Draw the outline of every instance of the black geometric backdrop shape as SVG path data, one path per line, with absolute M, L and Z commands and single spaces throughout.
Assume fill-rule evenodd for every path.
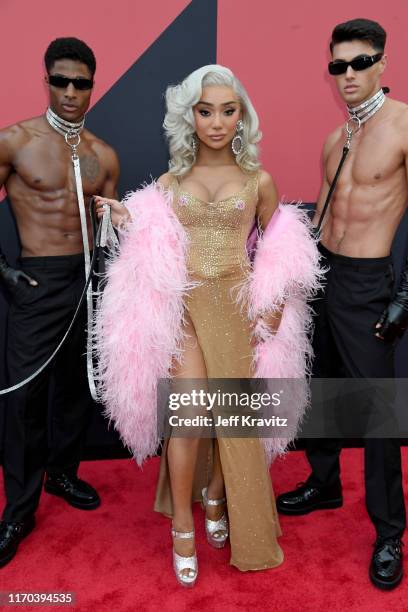
M 217 0 L 195 0 L 176 18 L 172 24 L 115 84 L 89 113 L 87 117 L 87 127 L 115 148 L 120 158 L 121 172 L 119 191 L 121 196 L 130 189 L 134 189 L 152 176 L 156 178 L 168 169 L 168 152 L 163 136 L 162 124 L 164 117 L 164 94 L 168 85 L 178 83 L 196 68 L 208 64 L 216 63 L 217 11 Z
M 195 69 L 203 65 L 216 63 L 217 17 L 217 0 L 193 0 L 159 37 L 96 104 L 87 115 L 86 124 L 88 129 L 107 142 L 118 152 L 121 166 L 121 175 L 119 187 L 120 196 L 153 177 L 157 177 L 167 170 L 168 155 L 162 132 L 162 125 L 164 114 L 164 93 L 167 86 L 178 82 Z M 0 245 L 10 261 L 15 262 L 20 249 L 14 221 L 7 199 L 0 203 Z M 94 417 L 88 432 L 88 447 L 107 448 L 116 442 L 117 438 L 113 432 L 107 430 L 106 422 L 100 415 L 100 407 L 95 406 Z M 0 388 L 5 387 L 5 341 L 7 302 L 0 290 Z

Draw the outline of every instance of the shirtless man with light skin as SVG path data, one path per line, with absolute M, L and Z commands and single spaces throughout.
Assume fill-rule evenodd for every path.
M 407 205 L 408 195 L 408 106 L 398 101 L 387 98 L 356 131 L 356 123 L 351 123 L 354 130 L 349 153 L 342 170 L 322 227 L 320 250 L 330 269 L 327 275 L 325 289 L 316 302 L 315 352 L 314 375 L 323 378 L 394 378 L 393 342 L 408 326 L 408 263 L 404 269 L 395 295 L 392 262 L 390 255 L 392 242 Z M 402 485 L 399 439 L 375 439 L 365 438 L 365 455 L 366 505 L 377 534 L 369 575 L 374 585 L 382 589 L 392 589 L 400 583 L 403 575 L 403 561 L 401 540 L 405 527 L 405 510 Z M 378 23 L 364 19 L 357 19 L 337 26 L 333 31 L 331 45 L 332 59 L 328 69 L 335 79 L 339 94 L 347 105 L 355 109 L 378 94 L 381 100 L 381 78 L 386 68 L 387 58 L 384 52 L 386 33 Z M 339 460 L 341 441 L 333 439 L 307 440 L 307 456 L 313 471 L 307 481 L 293 491 L 280 495 L 277 500 L 278 510 L 283 514 L 300 515 L 324 508 L 336 508 L 343 504 Z M 328 137 L 323 151 L 324 177 L 314 221 L 317 226 L 329 190 L 341 158 L 346 136 L 344 123 Z
M 322 232 L 322 244 L 332 252 L 352 257 L 383 257 L 389 255 L 396 231 L 407 206 L 408 196 L 408 106 L 398 101 L 387 98 L 382 108 L 353 135 L 351 149 L 338 181 Z M 382 59 L 368 70 L 354 71 L 350 65 L 346 72 L 335 77 L 337 87 L 342 98 L 348 106 L 355 106 L 372 97 L 380 88 L 380 79 L 386 67 L 387 58 L 384 54 Z M 341 156 L 345 139 L 344 124 L 329 135 L 324 147 L 324 178 L 315 217 L 316 225 Z M 358 55 L 374 55 L 376 51 L 368 42 L 355 40 L 336 44 L 333 49 L 333 61 L 349 61 Z
M 0 248 L 0 280 L 10 302 L 8 326 L 7 365 L 9 384 L 15 385 L 36 371 L 50 357 L 71 321 L 85 282 L 83 247 L 79 210 L 70 148 L 62 135 L 42 115 L 0 130 L 0 186 L 5 186 L 16 221 L 21 247 L 21 257 L 16 268 L 10 266 Z M 86 311 L 84 307 L 63 347 L 54 362 L 55 396 L 53 400 L 53 449 L 47 455 L 47 408 L 51 369 L 47 368 L 33 381 L 8 395 L 5 426 L 4 477 L 7 502 L 0 525 L 0 567 L 8 563 L 14 556 L 22 539 L 33 530 L 45 469 L 47 473 L 45 490 L 64 499 L 75 508 L 90 510 L 99 506 L 101 500 L 93 487 L 77 477 L 83 439 L 91 409 L 90 396 L 86 378 L 85 345 Z M 79 124 L 89 107 L 96 64 L 92 50 L 79 39 L 67 38 L 54 40 L 45 53 L 46 77 L 50 108 L 61 120 Z M 118 158 L 112 148 L 84 128 L 78 150 L 86 206 L 94 193 L 114 198 L 119 172 Z

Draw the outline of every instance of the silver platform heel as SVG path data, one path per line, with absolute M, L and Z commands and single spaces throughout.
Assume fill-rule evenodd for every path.
M 192 587 L 197 579 L 198 571 L 198 563 L 196 554 L 189 557 L 179 555 L 175 550 L 173 545 L 173 566 L 178 582 L 183 586 L 188 587 Z M 194 530 L 190 532 L 182 532 L 176 531 L 172 526 L 171 533 L 174 539 L 193 539 L 195 534 Z M 186 575 L 181 572 L 186 569 L 190 569 Z
M 229 534 L 228 533 L 228 522 L 226 513 L 224 512 L 220 519 L 216 520 L 212 520 L 206 517 L 205 520 L 205 529 L 208 543 L 216 548 L 220 548 L 224 547 Z M 207 492 L 207 488 L 202 488 L 202 505 L 205 510 L 207 505 L 218 506 L 226 503 L 226 498 L 217 499 L 217 500 L 208 499 Z

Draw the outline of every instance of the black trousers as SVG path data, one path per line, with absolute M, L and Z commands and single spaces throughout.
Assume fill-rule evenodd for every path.
M 49 366 L 34 380 L 8 396 L 6 408 L 4 456 L 4 478 L 7 503 L 3 515 L 3 520 L 20 521 L 37 510 L 45 468 L 52 473 L 65 472 L 76 474 L 78 468 L 83 440 L 91 410 L 91 400 L 87 385 L 85 347 L 86 309 L 83 307 L 79 318 L 54 362 Z M 51 354 L 61 339 L 73 315 L 84 285 L 84 256 L 80 255 L 20 258 L 21 268 L 40 283 L 36 288 L 22 282 L 13 290 L 9 312 L 7 347 L 7 368 L 10 385 L 14 385 L 35 371 Z M 52 436 L 48 435 L 48 408 L 50 389 L 53 388 L 52 407 Z M 47 442 L 51 436 L 51 450 Z
M 321 378 L 347 377 L 352 378 L 394 378 L 394 353 L 392 345 L 387 344 L 374 336 L 373 329 L 380 315 L 392 297 L 393 287 L 393 272 L 391 257 L 377 258 L 352 258 L 334 254 L 320 246 L 325 262 L 329 267 L 325 289 L 313 305 L 316 315 L 313 343 L 315 352 L 314 375 Z M 400 439 L 389 439 L 365 438 L 365 482 L 367 510 L 379 537 L 401 537 L 406 525 L 405 509 L 402 485 Z M 313 486 L 324 487 L 339 482 L 341 439 L 308 439 L 307 444 L 307 457 L 313 471 L 307 482 Z

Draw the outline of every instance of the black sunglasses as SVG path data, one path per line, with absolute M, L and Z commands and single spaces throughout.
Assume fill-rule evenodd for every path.
M 94 83 L 92 79 L 78 78 L 72 78 L 64 76 L 54 75 L 48 75 L 48 83 L 52 86 L 59 88 L 66 89 L 71 82 L 76 90 L 88 90 L 92 89 Z
M 379 53 L 372 56 L 365 55 L 355 58 L 349 62 L 345 61 L 340 61 L 330 62 L 328 65 L 328 70 L 331 75 L 339 75 L 345 73 L 350 65 L 354 71 L 361 71 L 366 69 L 370 67 L 377 62 L 383 57 L 383 53 Z

